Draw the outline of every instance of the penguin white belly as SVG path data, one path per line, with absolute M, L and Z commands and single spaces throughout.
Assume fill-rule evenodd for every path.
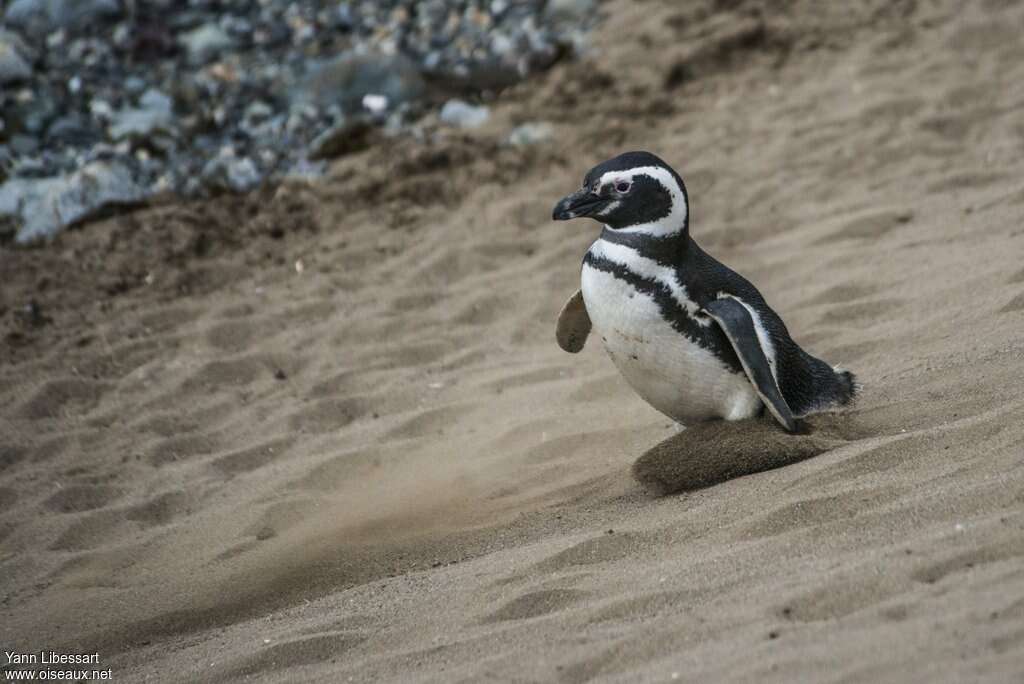
M 594 330 L 601 338 L 607 352 L 630 386 L 653 407 L 680 423 L 692 422 L 718 418 L 737 420 L 758 415 L 763 404 L 745 375 L 734 373 L 712 353 L 683 336 L 663 316 L 656 302 L 649 296 L 609 273 L 584 264 L 581 276 L 581 290 Z

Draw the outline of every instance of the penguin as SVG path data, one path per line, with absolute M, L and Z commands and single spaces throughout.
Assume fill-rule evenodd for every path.
M 592 329 L 599 335 L 609 356 L 629 385 L 649 404 L 681 425 L 716 419 L 741 420 L 759 415 L 766 409 L 787 432 L 796 432 L 798 418 L 851 403 L 860 388 L 853 374 L 813 357 L 793 341 L 783 321 L 750 282 L 702 250 L 689 234 L 689 197 L 682 177 L 659 157 L 646 151 L 627 152 L 595 166 L 586 175 L 581 188 L 559 201 L 553 211 L 553 221 L 590 217 L 604 225 L 599 236 L 583 257 L 580 289 L 567 301 L 558 318 L 555 337 L 562 349 L 573 354 L 582 350 Z

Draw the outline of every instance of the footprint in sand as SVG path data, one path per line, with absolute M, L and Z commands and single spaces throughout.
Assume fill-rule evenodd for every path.
M 280 331 L 281 326 L 258 325 L 252 321 L 244 320 L 231 320 L 217 325 L 208 331 L 207 340 L 212 347 L 222 352 L 241 352 L 251 347 L 258 340 L 264 341 Z
M 536 572 L 551 573 L 582 566 L 619 560 L 635 555 L 647 547 L 650 540 L 647 536 L 631 533 L 604 533 L 576 544 L 543 560 L 534 566 Z
M 93 510 L 106 507 L 114 502 L 122 496 L 123 492 L 117 488 L 101 485 L 97 486 L 83 485 L 70 485 L 62 488 L 45 500 L 44 506 L 50 510 L 61 513 L 75 513 Z
M 244 657 L 224 673 L 224 679 L 235 677 L 247 678 L 258 674 L 265 675 L 270 672 L 275 672 L 292 668 L 336 661 L 347 651 L 365 641 L 366 637 L 360 634 L 338 633 L 334 634 L 322 634 L 266 645 L 254 655 Z
M 523 620 L 542 616 L 562 610 L 580 601 L 587 596 L 587 592 L 570 589 L 551 589 L 532 592 L 523 595 L 510 601 L 486 617 L 482 622 L 489 623 Z
M 155 311 L 144 314 L 139 317 L 139 323 L 150 332 L 162 332 L 177 329 L 199 318 L 202 314 L 202 309 L 194 308 L 160 308 Z
M 105 509 L 92 512 L 76 519 L 64 530 L 50 546 L 50 550 L 61 551 L 82 551 L 100 547 L 109 544 L 110 539 L 120 539 L 122 534 L 131 524 L 125 521 L 120 510 Z
M 39 388 L 27 402 L 23 404 L 19 412 L 21 416 L 33 420 L 56 418 L 63 418 L 74 415 L 86 415 L 96 406 L 110 389 L 109 384 L 74 378 L 65 379 L 48 381 Z
M 301 410 L 291 415 L 289 423 L 292 430 L 320 434 L 333 432 L 349 425 L 371 412 L 369 403 L 364 397 L 349 397 L 319 400 L 303 406 Z
M 390 431 L 386 436 L 390 439 L 406 439 L 422 437 L 433 435 L 441 435 L 452 426 L 460 423 L 467 424 L 464 417 L 471 409 L 467 406 L 446 406 L 427 410 L 408 420 Z
M 190 435 L 171 438 L 162 441 L 153 449 L 148 458 L 150 464 L 158 467 L 168 465 L 176 462 L 189 460 L 195 456 L 206 455 L 216 452 L 219 448 L 219 442 L 215 437 L 204 435 Z
M 295 440 L 291 437 L 286 437 L 247 448 L 237 450 L 216 458 L 209 463 L 213 468 L 228 478 L 247 473 L 262 467 L 284 456 Z
M 252 355 L 231 359 L 219 359 L 205 363 L 198 371 L 184 381 L 182 390 L 192 390 L 201 388 L 212 389 L 235 386 L 245 386 L 260 381 L 270 384 L 275 379 L 275 375 L 285 364 L 294 372 L 295 363 L 282 364 L 266 356 L 258 355 Z
M 175 490 L 160 494 L 137 506 L 128 509 L 124 514 L 125 518 L 139 523 L 143 528 L 166 525 L 180 518 L 187 516 L 193 503 L 192 499 L 185 491 Z

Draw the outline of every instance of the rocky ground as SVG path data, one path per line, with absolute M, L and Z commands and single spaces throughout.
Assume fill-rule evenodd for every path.
M 0 6 L 0 235 L 25 243 L 45 238 L 112 207 L 138 204 L 159 197 L 245 192 L 288 176 L 322 174 L 323 160 L 364 148 L 375 135 L 422 137 L 428 134 L 416 123 L 432 112 L 449 126 L 478 127 L 489 116 L 484 102 L 501 90 L 579 50 L 597 17 L 595 0 L 388 0 L 384 1 L 292 0 L 12 0 Z M 512 134 L 512 141 L 528 142 L 535 130 Z

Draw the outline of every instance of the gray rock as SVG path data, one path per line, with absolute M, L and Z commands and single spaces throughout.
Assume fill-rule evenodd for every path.
M 0 85 L 7 85 L 27 80 L 32 76 L 32 68 L 27 57 L 27 49 L 22 41 L 13 33 L 0 29 Z
M 550 140 L 554 137 L 554 129 L 551 124 L 544 122 L 530 122 L 519 125 L 510 132 L 507 140 L 510 145 L 521 147 L 533 145 Z
M 101 133 L 83 116 L 75 112 L 72 112 L 55 120 L 46 131 L 46 142 L 52 144 L 69 145 L 77 147 L 86 147 L 92 145 L 101 137 Z
M 254 101 L 247 106 L 244 115 L 244 121 L 251 126 L 255 126 L 265 121 L 273 116 L 274 112 L 273 108 L 265 102 L 259 101 Z
M 440 112 L 439 119 L 446 124 L 466 129 L 476 128 L 486 123 L 490 114 L 488 107 L 472 105 L 460 100 L 452 99 L 445 103 Z
M 131 75 L 124 80 L 123 84 L 125 91 L 134 95 L 143 92 L 146 88 L 146 81 L 138 76 Z
M 19 156 L 27 156 L 36 153 L 39 147 L 39 141 L 33 136 L 18 134 L 12 135 L 9 142 L 11 150 Z
M 53 175 L 52 171 L 43 160 L 35 156 L 19 154 L 12 162 L 10 175 L 14 177 L 23 178 L 46 178 Z M 14 150 L 12 144 L 12 149 L 17 155 L 17 150 Z
M 262 176 L 252 159 L 246 157 L 236 160 L 227 165 L 227 179 L 229 187 L 237 192 L 244 192 L 255 188 L 262 182 Z
M 188 54 L 189 62 L 195 65 L 199 65 L 207 63 L 222 53 L 232 49 L 236 44 L 235 40 L 216 23 L 207 23 L 180 36 L 179 41 Z
M 46 34 L 61 28 L 70 28 L 77 29 L 87 27 L 99 19 L 115 17 L 121 15 L 122 9 L 120 0 L 14 0 L 8 4 L 4 17 L 6 23 L 39 35 Z
M 33 43 L 26 42 L 18 32 L 6 29 L 0 24 L 0 43 L 4 43 L 9 45 L 28 63 L 33 64 L 39 60 L 41 47 Z
M 360 111 L 365 95 L 378 95 L 387 98 L 387 103 L 392 107 L 417 99 L 425 92 L 425 84 L 414 63 L 403 55 L 384 55 L 376 53 L 347 52 L 336 58 L 321 64 L 293 91 L 292 100 L 294 104 L 309 104 L 324 109 L 334 105 L 340 106 L 344 112 L 353 113 Z
M 25 132 L 35 135 L 41 135 L 53 120 L 58 116 L 62 103 L 58 94 L 44 87 L 36 89 L 32 94 L 31 99 L 19 104 L 21 119 L 21 126 Z
M 558 24 L 568 24 L 577 25 L 585 23 L 593 17 L 597 9 L 597 0 L 548 0 L 544 13 L 544 18 L 548 21 Z
M 18 227 L 15 237 L 16 243 L 27 244 L 52 237 L 65 227 L 88 219 L 113 206 L 135 204 L 145 200 L 146 190 L 137 183 L 128 167 L 118 162 L 97 162 L 86 165 L 77 171 L 68 175 L 38 179 L 11 178 L 0 187 L 0 220 L 6 218 L 14 222 Z
M 156 133 L 170 131 L 173 127 L 173 103 L 171 98 L 158 90 L 151 88 L 144 93 L 139 102 L 139 107 L 123 109 L 114 114 L 108 130 L 111 139 L 118 141 L 128 139 L 138 140 L 148 138 Z
M 232 149 L 228 148 L 217 157 L 206 163 L 201 174 L 203 183 L 212 190 L 229 191 L 240 193 L 251 190 L 259 186 L 263 179 L 262 175 L 253 160 L 247 157 L 237 157 Z

